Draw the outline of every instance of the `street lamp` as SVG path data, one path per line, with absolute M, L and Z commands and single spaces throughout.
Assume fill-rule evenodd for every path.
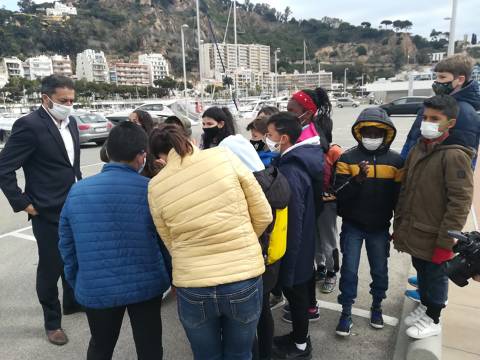
M 277 48 L 274 52 L 274 57 L 275 57 L 274 61 L 275 75 L 275 82 L 274 87 L 275 101 L 277 104 L 278 90 L 278 68 L 277 70 L 278 63 L 277 65 L 278 61 L 277 54 L 281 51 L 280 48 Z
M 457 10 L 458 0 L 452 0 L 452 14 L 450 19 L 450 26 L 449 39 L 448 50 L 447 55 L 450 56 L 454 54 L 455 50 L 455 32 L 456 24 Z
M 346 68 L 344 70 L 344 94 L 346 98 L 347 92 L 347 71 L 350 69 Z
M 183 67 L 184 87 L 184 91 L 185 111 L 188 119 L 187 100 L 187 86 L 186 67 L 185 46 L 184 30 L 189 28 L 188 24 L 183 24 L 181 27 L 181 37 L 182 47 Z

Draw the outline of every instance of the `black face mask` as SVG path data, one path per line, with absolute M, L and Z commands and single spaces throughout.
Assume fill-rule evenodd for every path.
M 250 140 L 251 143 L 257 152 L 259 151 L 263 151 L 265 147 L 265 143 L 261 140 Z
M 437 81 L 436 81 L 432 84 L 432 88 L 435 94 L 438 95 L 447 95 L 451 94 L 454 90 L 453 83 L 452 85 L 452 81 L 444 83 L 441 83 Z
M 217 126 L 213 127 L 207 128 L 203 128 L 204 136 L 204 140 L 208 142 L 210 142 L 219 134 L 220 130 L 221 129 Z

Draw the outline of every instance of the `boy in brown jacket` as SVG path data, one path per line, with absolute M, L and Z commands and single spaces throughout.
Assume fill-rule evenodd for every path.
M 448 278 L 441 265 L 452 257 L 453 240 L 448 236 L 447 231 L 452 230 L 462 231 L 471 207 L 473 192 L 473 174 L 471 163 L 475 151 L 467 146 L 462 136 L 448 131 L 455 126 L 458 107 L 455 99 L 448 95 L 438 95 L 424 101 L 425 109 L 421 126 L 421 137 L 409 155 L 405 165 L 405 172 L 394 221 L 394 245 L 397 250 L 409 253 L 412 257 L 412 262 L 418 274 L 418 286 L 422 303 L 405 320 L 408 336 L 419 339 L 441 334 L 440 314 L 446 303 L 448 292 Z

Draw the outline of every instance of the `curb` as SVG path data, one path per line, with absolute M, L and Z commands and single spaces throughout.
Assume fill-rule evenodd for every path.
M 442 356 L 442 334 L 430 338 L 419 340 L 411 340 L 406 334 L 406 326 L 402 320 L 417 306 L 415 302 L 405 297 L 402 309 L 402 312 L 395 345 L 393 360 L 441 360 Z M 412 267 L 412 273 L 414 271 Z

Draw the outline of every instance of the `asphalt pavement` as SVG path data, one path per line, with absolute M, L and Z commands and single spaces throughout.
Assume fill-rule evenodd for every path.
M 84 314 L 77 314 L 64 317 L 62 325 L 71 340 L 66 346 L 58 347 L 48 343 L 44 335 L 42 311 L 37 299 L 35 289 L 35 277 L 38 258 L 36 244 L 29 224 L 24 213 L 14 214 L 3 194 L 0 192 L 0 360 L 23 360 L 66 359 L 70 360 L 85 359 L 89 338 L 89 328 Z M 326 296 L 318 291 L 318 298 L 321 302 L 320 320 L 311 324 L 310 332 L 313 348 L 314 359 L 373 360 L 381 360 L 392 359 L 394 353 L 398 319 L 401 315 L 404 298 L 403 294 L 410 265 L 409 257 L 398 253 L 392 249 L 389 264 L 390 287 L 383 308 L 387 324 L 383 330 L 374 330 L 369 325 L 368 316 L 371 300 L 369 293 L 369 284 L 371 280 L 365 252 L 360 267 L 358 297 L 354 309 L 354 325 L 351 338 L 341 339 L 335 335 L 335 329 L 340 313 L 336 301 L 337 291 Z M 183 329 L 178 320 L 175 298 L 171 295 L 162 306 L 164 360 L 192 359 L 191 351 Z M 346 148 L 355 144 L 350 128 L 363 107 L 355 109 L 351 108 L 335 109 L 333 114 L 334 128 L 334 142 Z M 113 359 L 128 360 L 137 358 L 127 314 L 125 316 L 123 326 Z M 81 154 L 81 164 L 84 178 L 100 172 L 102 166 L 99 156 L 100 147 L 93 145 L 84 145 Z M 397 130 L 397 137 L 392 147 L 399 152 L 413 121 L 413 117 L 393 117 Z M 274 311 L 276 336 L 289 332 L 290 326 L 279 319 L 283 312 L 279 309 Z M 193 126 L 194 136 L 198 138 L 201 130 L 200 126 Z M 245 134 L 246 121 L 237 124 L 239 128 Z M 23 174 L 20 170 L 18 177 L 20 186 L 23 187 Z

